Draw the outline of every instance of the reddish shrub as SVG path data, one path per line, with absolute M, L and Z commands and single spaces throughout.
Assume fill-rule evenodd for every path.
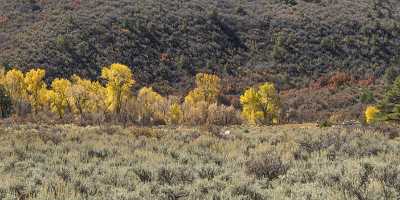
M 72 7 L 75 9 L 79 9 L 81 2 L 81 0 L 72 0 Z
M 238 95 L 221 95 L 219 101 L 221 103 L 225 105 L 232 106 L 236 108 L 240 108 L 241 107 L 240 100 L 240 96 Z
M 338 72 L 331 76 L 328 82 L 328 86 L 335 89 L 341 86 L 348 84 L 352 81 L 352 77 L 349 75 L 343 72 Z
M 6 16 L 0 16 L 0 24 L 3 24 L 5 23 L 10 19 Z
M 358 80 L 358 83 L 356 83 L 360 86 L 366 87 L 371 85 L 375 83 L 376 78 L 375 77 L 371 75 L 372 76 L 370 76 L 366 79 L 362 80 Z
M 160 56 L 160 61 L 162 62 L 169 61 L 169 55 L 166 53 L 162 53 Z
M 310 84 L 310 89 L 320 89 L 326 87 L 328 84 L 328 78 L 325 76 L 321 76 L 321 77 L 317 79 L 317 80 Z
M 238 88 L 237 83 L 238 81 L 233 78 L 229 77 L 230 78 L 224 78 L 226 79 L 222 80 L 222 86 L 223 84 L 222 92 L 225 94 L 234 94 L 238 92 Z

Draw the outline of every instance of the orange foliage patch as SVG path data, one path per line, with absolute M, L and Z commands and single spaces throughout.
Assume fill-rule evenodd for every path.
M 5 23 L 10 19 L 6 16 L 0 16 L 0 24 L 3 24 Z
M 360 80 L 358 81 L 358 85 L 361 86 L 366 87 L 371 85 L 375 83 L 376 78 L 375 77 L 371 75 L 371 76 L 368 77 L 368 79 Z
M 165 61 L 169 61 L 169 55 L 166 53 L 162 53 L 160 56 L 160 61 L 165 62 Z
M 354 84 L 358 86 L 365 87 L 373 85 L 375 83 L 376 79 L 377 78 L 372 75 L 369 76 L 365 79 L 360 79 L 343 72 L 338 72 L 330 76 L 322 76 L 316 80 L 311 83 L 310 83 L 308 88 L 312 90 L 318 90 L 326 88 L 328 88 L 332 90 L 336 89 L 341 86 L 346 85 Z
M 348 74 L 341 72 L 337 72 L 339 73 L 336 73 L 332 76 L 330 78 L 328 82 L 328 86 L 331 88 L 337 88 L 343 85 L 349 84 L 352 80 L 352 77 Z
M 314 90 L 321 89 L 327 86 L 328 84 L 328 77 L 324 76 L 321 77 L 317 79 L 317 80 L 310 84 L 309 88 Z
M 127 29 L 122 29 L 124 28 L 120 29 L 120 31 L 124 33 L 128 33 L 130 31 Z

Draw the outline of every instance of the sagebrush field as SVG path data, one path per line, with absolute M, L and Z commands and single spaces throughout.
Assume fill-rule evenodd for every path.
M 150 128 L 109 126 L 101 127 L 94 126 L 80 127 L 73 125 L 58 125 L 54 126 L 29 124 L 25 125 L 1 125 L 0 130 L 0 199 L 200 199 L 331 199 L 400 199 L 400 140 L 398 130 L 390 129 L 354 127 L 343 127 L 319 128 L 312 124 L 256 127 L 240 126 L 220 127 L 175 127 L 171 126 Z

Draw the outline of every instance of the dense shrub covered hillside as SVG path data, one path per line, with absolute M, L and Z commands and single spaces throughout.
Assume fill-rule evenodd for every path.
M 143 86 L 151 87 L 162 95 L 185 96 L 194 86 L 194 76 L 200 72 L 214 73 L 221 78 L 222 103 L 240 108 L 239 96 L 250 86 L 268 82 L 274 83 L 283 100 L 287 117 L 291 121 L 314 121 L 318 119 L 357 119 L 368 104 L 377 102 L 382 91 L 382 80 L 392 80 L 399 75 L 400 29 L 400 3 L 395 0 L 257 0 L 250 1 L 242 0 L 172 0 L 168 1 L 154 0 L 117 0 L 113 1 L 103 0 L 0 0 L 0 64 L 8 69 L 16 67 L 26 72 L 33 68 L 42 68 L 46 70 L 46 83 L 50 84 L 55 77 L 69 78 L 74 74 L 94 80 L 100 78 L 102 67 L 115 63 L 121 63 L 130 67 L 137 82 L 132 90 L 137 92 Z
M 256 0 L 252 1 L 234 0 L 230 1 L 222 0 L 172 0 L 168 1 L 152 0 L 140 0 L 136 1 L 124 0 L 94 0 L 88 1 L 72 0 L 1 0 L 0 19 L 0 64 L 7 66 L 17 66 L 24 69 L 44 66 L 51 76 L 69 76 L 75 73 L 94 78 L 99 76 L 100 68 L 115 62 L 119 62 L 132 67 L 140 85 L 150 84 L 164 93 L 185 91 L 191 85 L 193 76 L 199 72 L 216 72 L 222 77 L 240 79 L 239 83 L 230 93 L 239 93 L 245 86 L 264 81 L 275 81 L 279 88 L 291 88 L 304 85 L 326 73 L 337 71 L 350 71 L 359 76 L 381 76 L 387 67 L 396 64 L 400 48 L 399 3 L 394 0 Z

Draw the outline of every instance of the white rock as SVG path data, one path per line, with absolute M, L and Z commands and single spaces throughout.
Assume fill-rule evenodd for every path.
M 228 130 L 224 132 L 223 135 L 226 136 L 230 135 L 232 133 Z

